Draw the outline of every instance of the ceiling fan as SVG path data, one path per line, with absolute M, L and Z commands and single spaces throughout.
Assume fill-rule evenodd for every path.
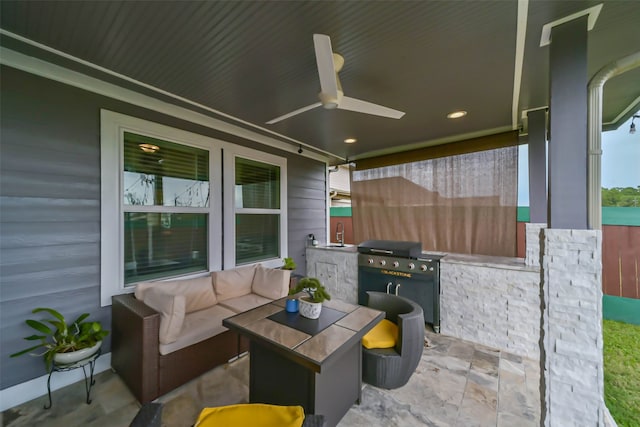
M 273 124 L 302 113 L 317 107 L 322 106 L 326 109 L 340 109 L 397 119 L 401 118 L 405 113 L 400 111 L 365 101 L 345 96 L 337 74 L 342 68 L 344 64 L 344 58 L 338 54 L 332 52 L 330 37 L 322 34 L 314 34 L 313 37 L 321 90 L 319 94 L 320 101 L 296 110 L 268 121 L 266 124 Z

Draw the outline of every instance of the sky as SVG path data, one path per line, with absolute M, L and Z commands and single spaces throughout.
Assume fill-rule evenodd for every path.
M 602 138 L 601 179 L 602 187 L 608 188 L 617 187 L 640 187 L 640 119 L 635 120 L 636 134 L 629 134 L 631 118 L 615 130 L 602 133 Z M 528 175 L 528 165 L 527 146 L 522 144 L 519 148 L 518 183 L 518 206 L 529 206 Z

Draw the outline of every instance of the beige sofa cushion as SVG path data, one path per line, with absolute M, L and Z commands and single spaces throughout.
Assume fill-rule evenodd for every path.
M 168 344 L 159 344 L 159 350 L 160 354 L 165 355 L 197 343 L 212 337 L 227 330 L 222 324 L 223 319 L 235 315 L 236 313 L 218 304 L 212 307 L 202 310 L 193 312 L 185 315 L 182 331 L 177 340 Z
M 144 296 L 147 290 L 158 285 L 164 282 L 142 282 L 137 284 L 135 289 L 134 294 L 137 300 L 144 301 Z
M 233 298 L 220 302 L 220 306 L 221 305 L 237 313 L 241 313 L 256 307 L 262 305 L 272 302 L 272 300 L 252 293 L 238 297 Z
M 253 281 L 252 292 L 259 295 L 273 300 L 281 298 L 288 295 L 291 271 L 278 269 L 266 268 L 261 265 L 258 265 Z
M 157 288 L 168 294 L 180 294 L 185 296 L 185 312 L 189 313 L 207 308 L 215 305 L 218 301 L 213 289 L 211 276 L 207 276 L 189 279 L 152 282 L 144 282 L 137 285 L 135 291 L 136 298 L 143 301 L 148 290 Z
M 253 280 L 255 275 L 256 265 L 238 267 L 227 270 L 212 272 L 212 277 L 214 289 L 219 302 L 251 293 Z
M 159 340 L 161 344 L 168 344 L 177 340 L 181 332 L 185 316 L 186 299 L 184 295 L 165 292 L 165 289 L 160 287 L 151 287 L 144 292 L 144 303 L 161 314 L 159 333 Z

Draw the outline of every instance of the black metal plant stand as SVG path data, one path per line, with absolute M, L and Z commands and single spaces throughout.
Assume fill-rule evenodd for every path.
M 49 404 L 44 406 L 44 409 L 50 409 L 52 405 L 52 401 L 50 383 L 52 372 L 61 372 L 70 371 L 78 368 L 82 368 L 85 380 L 86 398 L 86 403 L 91 404 L 90 393 L 91 389 L 95 382 L 93 377 L 96 361 L 101 354 L 101 349 L 98 349 L 98 351 L 92 355 L 79 361 L 68 364 L 57 364 L 53 360 L 51 370 L 50 370 L 47 382 Z M 90 377 L 87 378 L 86 366 L 89 365 Z

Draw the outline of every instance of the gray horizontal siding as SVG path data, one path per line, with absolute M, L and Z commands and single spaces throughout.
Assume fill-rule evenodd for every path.
M 110 328 L 110 310 L 100 309 L 99 300 L 100 259 L 99 254 L 100 230 L 100 206 L 99 109 L 90 106 L 93 99 L 76 90 L 3 67 L 2 72 L 0 183 L 0 358 L 0 377 L 4 388 L 43 374 L 45 369 L 41 359 L 29 357 L 9 358 L 9 354 L 29 345 L 21 338 L 31 333 L 23 320 L 32 317 L 31 310 L 39 306 L 54 307 L 71 320 L 84 311 Z M 109 351 L 109 339 L 103 350 Z
M 100 265 L 76 265 L 77 266 L 51 268 L 46 270 L 28 272 L 20 271 L 16 271 L 12 274 L 7 274 L 3 273 L 2 278 L 3 284 L 2 297 L 2 301 L 14 301 L 22 298 L 36 296 L 46 296 L 50 294 L 50 289 L 54 289 L 58 292 L 63 292 L 75 290 L 80 290 L 91 286 L 95 286 L 96 282 L 99 277 Z
M 324 199 L 298 198 L 294 198 L 296 199 L 292 199 L 288 206 L 289 210 L 298 210 L 303 209 L 305 210 L 322 211 L 324 215 L 324 210 L 326 210 L 326 203 Z
M 0 216 L 3 222 L 65 222 L 74 221 L 89 222 L 99 218 L 100 212 L 99 200 L 52 198 L 22 197 L 0 197 Z
M 30 246 L 39 246 L 69 244 L 98 242 L 100 234 L 100 225 L 98 221 L 90 222 L 70 222 L 58 223 L 36 222 L 31 223 L 15 222 L 2 222 L 2 240 L 0 243 L 0 248 L 12 248 Z
M 75 177 L 71 175 L 64 175 L 44 174 L 37 171 L 22 171 L 6 170 L 2 167 L 2 180 L 0 183 L 0 193 L 4 196 L 29 197 L 54 198 L 66 198 L 89 199 L 100 193 L 100 181 L 99 177 L 86 177 L 82 180 L 79 180 Z
M 299 156 L 291 155 L 293 161 L 288 161 L 288 221 L 289 255 L 293 258 L 297 265 L 295 273 L 305 275 L 306 269 L 305 251 L 308 234 L 322 235 L 326 226 L 326 217 L 327 213 L 325 195 L 326 195 L 325 164 L 304 159 Z
M 73 151 L 60 151 L 48 148 L 51 141 L 46 140 L 44 146 L 38 149 L 20 144 L 21 138 L 26 137 L 16 132 L 12 132 L 7 135 L 3 134 L 2 155 L 0 166 L 4 170 L 24 171 L 28 172 L 37 171 L 38 173 L 62 176 L 70 176 L 78 178 L 96 178 L 96 171 L 99 177 L 99 149 L 87 154 Z M 98 141 L 90 141 L 94 144 Z
M 325 195 L 325 191 L 324 187 L 320 188 L 314 188 L 304 187 L 297 185 L 289 184 L 288 191 L 296 195 L 297 198 L 303 199 L 307 199 L 324 200 Z M 290 177 L 289 180 L 294 179 Z
M 0 333 L 0 387 L 4 389 L 44 374 L 42 359 L 29 357 L 9 358 L 9 354 L 29 346 L 22 338 L 31 332 L 23 320 L 31 317 L 31 309 L 41 306 L 53 307 L 72 319 L 84 311 L 110 329 L 110 307 L 100 308 L 100 109 L 103 108 L 262 150 L 260 145 L 233 137 L 226 138 L 222 133 L 44 79 L 3 66 L 0 71 L 2 93 L 0 100 L 0 135 L 2 139 L 0 146 Z M 326 188 L 324 163 L 301 157 L 294 153 L 283 153 L 273 148 L 264 148 L 265 152 L 288 157 L 288 240 L 289 253 L 299 265 L 296 273 L 305 274 L 304 250 L 307 233 L 322 234 L 326 223 Z M 109 336 L 103 345 L 103 352 L 111 351 Z

